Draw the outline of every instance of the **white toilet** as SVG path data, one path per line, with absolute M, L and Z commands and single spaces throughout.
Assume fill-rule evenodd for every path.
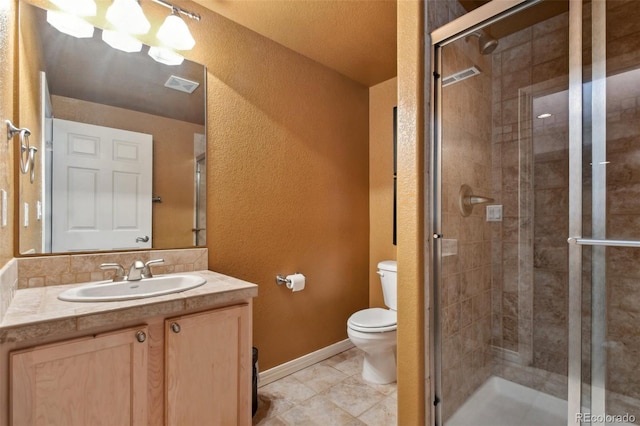
M 385 304 L 389 309 L 371 308 L 358 311 L 351 315 L 347 324 L 347 332 L 350 340 L 357 347 L 363 350 L 365 354 L 362 375 L 363 379 L 371 383 L 382 384 L 396 382 L 396 339 L 397 317 L 397 262 L 392 260 L 378 262 L 378 272 L 380 276 Z

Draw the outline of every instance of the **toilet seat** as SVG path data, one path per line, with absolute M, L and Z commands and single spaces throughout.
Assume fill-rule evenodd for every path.
M 348 321 L 348 328 L 365 333 L 379 333 L 397 330 L 397 312 L 389 309 L 375 308 L 370 308 L 368 309 L 360 310 L 351 315 Z

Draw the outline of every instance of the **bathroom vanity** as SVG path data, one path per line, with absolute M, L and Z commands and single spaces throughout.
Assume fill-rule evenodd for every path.
M 115 302 L 90 303 L 61 301 L 56 297 L 70 286 L 57 286 L 18 290 L 0 325 L 0 355 L 3 359 L 0 370 L 0 425 L 66 424 L 171 425 L 194 424 L 221 425 L 249 425 L 251 421 L 251 316 L 252 298 L 257 295 L 257 285 L 210 271 L 193 272 L 207 280 L 204 285 L 187 291 L 154 297 Z

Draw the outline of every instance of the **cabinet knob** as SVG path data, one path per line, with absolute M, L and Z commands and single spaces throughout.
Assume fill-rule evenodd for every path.
M 146 334 L 142 331 L 138 331 L 136 334 L 136 338 L 138 342 L 143 343 L 141 342 L 145 342 L 146 338 Z
M 179 324 L 175 322 L 172 322 L 170 326 L 172 331 L 175 333 L 179 333 L 181 330 L 181 328 Z

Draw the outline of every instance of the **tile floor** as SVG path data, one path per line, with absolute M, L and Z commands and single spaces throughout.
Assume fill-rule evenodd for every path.
M 363 354 L 359 349 L 353 348 L 267 385 L 258 388 L 259 405 L 256 414 L 253 418 L 253 425 L 270 426 L 290 425 L 321 426 L 360 425 L 381 426 L 396 426 L 397 400 L 396 384 L 383 385 L 367 384 L 361 377 Z

